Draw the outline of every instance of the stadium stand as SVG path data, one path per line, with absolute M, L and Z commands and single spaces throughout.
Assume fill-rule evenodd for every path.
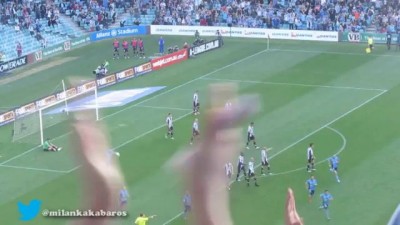
M 55 2 L 45 3 L 24 0 L 17 3 L 11 2 L 2 2 L 0 5 L 0 13 L 1 23 L 0 32 L 1 36 L 0 45 L 0 52 L 2 53 L 3 57 L 2 61 L 10 60 L 17 57 L 16 46 L 19 42 L 22 46 L 22 54 L 25 55 L 36 51 L 41 48 L 50 47 L 63 42 L 71 38 L 82 36 L 84 32 L 69 25 L 67 20 L 60 15 L 60 11 Z
M 93 1 L 86 0 L 82 1 L 74 1 L 64 2 L 59 5 L 65 15 L 70 17 L 78 26 L 85 30 L 90 32 L 94 31 L 98 31 L 109 27 L 113 24 L 117 23 L 118 16 L 124 14 L 126 10 L 129 6 L 129 3 L 124 1 L 106 2 L 105 6 L 102 1 Z
M 360 32 L 364 31 L 375 32 L 397 32 L 400 28 L 400 1 L 374 0 L 253 0 L 248 1 L 240 0 L 211 0 L 207 1 L 195 0 L 130 0 L 105 1 L 107 7 L 103 7 L 103 1 L 98 0 L 70 1 L 57 0 L 49 3 L 22 0 L 17 3 L 1 1 L 0 6 L 0 33 L 2 37 L 0 41 L 0 52 L 3 56 L 3 61 L 17 57 L 16 44 L 20 42 L 23 49 L 23 54 L 31 53 L 45 46 L 49 47 L 63 42 L 71 38 L 81 36 L 88 32 L 118 26 L 159 24 L 170 25 L 188 25 L 253 27 L 279 29 L 300 29 L 346 31 Z
M 183 25 L 228 26 L 253 27 L 279 29 L 298 29 L 321 30 L 347 31 L 360 32 L 364 31 L 379 32 L 385 32 L 389 31 L 394 32 L 400 28 L 400 6 L 399 1 L 373 0 L 258 0 L 245 1 L 241 0 L 213 0 L 209 1 L 191 0 L 154 0 L 150 1 L 142 1 L 129 9 L 130 14 L 125 16 L 125 25 L 144 24 Z

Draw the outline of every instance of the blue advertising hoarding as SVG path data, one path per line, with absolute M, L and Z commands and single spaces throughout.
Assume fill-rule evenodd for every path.
M 109 29 L 91 33 L 90 35 L 90 39 L 92 42 L 107 39 L 114 38 L 131 36 L 136 35 L 144 35 L 148 34 L 148 30 L 149 30 L 147 26 L 131 26 L 127 27 L 121 27 Z

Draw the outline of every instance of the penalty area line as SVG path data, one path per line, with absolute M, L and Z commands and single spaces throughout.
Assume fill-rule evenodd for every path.
M 48 172 L 59 173 L 63 173 L 65 174 L 69 172 L 67 171 L 58 170 L 48 169 L 39 168 L 29 167 L 18 166 L 8 165 L 0 165 L 0 167 L 11 168 L 21 169 L 28 170 L 39 171 Z
M 342 140 L 342 145 L 336 153 L 334 153 L 334 155 L 338 155 L 345 150 L 347 144 L 347 140 L 343 134 L 341 132 L 334 128 L 328 126 L 325 128 L 329 129 L 339 135 Z M 271 173 L 270 175 L 264 176 L 257 176 L 257 178 L 262 178 L 270 176 L 273 176 L 284 175 L 307 169 L 306 168 L 305 166 L 303 167 L 299 167 L 299 168 L 287 171 L 275 173 Z M 329 159 L 329 157 L 318 162 L 314 165 L 318 165 L 328 161 Z
M 167 125 L 163 124 L 150 130 L 135 137 L 131 139 L 126 141 L 119 145 L 113 148 L 112 149 L 116 150 L 121 148 L 126 145 L 149 134 L 155 131 L 165 127 Z M 182 119 L 188 116 L 188 115 L 192 115 L 192 112 L 189 112 L 175 119 L 175 121 L 181 120 Z M 66 172 L 68 173 L 72 172 L 80 168 L 82 166 L 80 165 L 77 166 L 73 168 Z
M 303 84 L 301 83 L 294 83 L 274 82 L 263 81 L 245 80 L 228 79 L 210 78 L 201 78 L 204 80 L 219 81 L 226 82 L 247 83 L 261 84 L 270 85 L 292 86 L 307 87 L 325 88 L 338 89 L 362 90 L 365 91 L 388 91 L 384 89 L 370 88 L 359 87 L 345 86 L 324 85 Z
M 375 99 L 379 97 L 388 91 L 384 90 L 383 91 L 376 95 L 368 99 L 357 106 L 351 109 L 344 113 L 317 129 L 313 131 L 296 141 L 279 151 L 270 157 L 270 159 L 271 159 L 279 155 L 288 150 L 294 146 L 310 137 L 321 130 L 327 127 L 346 116 L 358 109 L 362 107 Z M 163 225 L 167 225 L 180 216 L 174 216 L 175 219 L 170 219 L 168 223 L 164 223 Z M 254 167 L 257 168 L 262 164 L 259 164 Z M 236 181 L 232 181 L 231 180 L 230 185 L 234 183 Z M 243 176 L 242 175 L 238 178 L 242 178 Z
M 214 70 L 210 72 L 200 76 L 185 83 L 179 85 L 160 93 L 139 102 L 110 114 L 104 116 L 104 117 L 100 118 L 100 121 L 106 119 L 124 111 L 132 108 L 137 107 L 144 103 L 156 98 L 160 96 L 162 96 L 175 90 L 190 84 L 201 79 L 209 76 L 225 69 L 233 66 L 243 62 L 261 54 L 271 51 L 267 48 L 256 53 L 248 56 L 246 57 L 224 66 Z M 4 165 L 4 164 L 22 156 L 26 154 L 35 150 L 35 149 L 39 147 L 39 146 L 28 150 L 11 158 L 10 159 L 0 163 L 0 165 Z M 59 136 L 52 139 L 55 140 L 68 135 L 72 133 L 73 132 L 68 132 L 60 136 Z

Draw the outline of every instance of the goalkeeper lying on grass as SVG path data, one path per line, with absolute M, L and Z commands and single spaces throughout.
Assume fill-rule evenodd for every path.
M 49 138 L 47 138 L 43 144 L 43 150 L 46 151 L 59 151 L 63 148 L 60 147 L 57 147 L 57 146 L 51 143 Z

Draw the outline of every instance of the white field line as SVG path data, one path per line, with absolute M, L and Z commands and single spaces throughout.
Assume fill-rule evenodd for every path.
M 356 110 L 367 104 L 377 98 L 388 91 L 385 90 L 380 93 L 376 95 L 365 101 L 359 105 L 353 108 L 339 116 L 324 125 L 308 134 L 300 139 L 296 141 L 279 151 L 270 157 L 270 160 L 279 155 L 283 153 L 299 143 L 303 141 L 318 132 L 327 127 Z M 168 223 L 164 223 L 163 225 L 167 225 L 179 217 L 180 213 L 179 215 L 174 216 L 175 219 L 170 219 Z M 230 182 L 230 185 L 237 181 L 234 181 L 234 180 Z M 257 168 L 262 164 L 259 164 L 254 167 Z M 242 178 L 242 175 L 239 177 Z
M 31 152 L 35 150 L 40 147 L 42 146 L 40 145 L 37 146 L 32 148 L 26 151 L 11 158 L 5 161 L 0 163 L 0 165 L 3 165 L 13 160 Z M 165 109 L 176 110 L 187 111 L 191 111 L 192 109 L 177 108 L 165 107 L 149 106 L 141 105 L 136 107 L 143 107 L 157 109 Z M 52 140 L 55 140 L 68 135 L 72 132 L 68 132 L 55 138 Z M 100 121 L 102 119 L 101 117 Z
M 182 212 L 178 214 L 174 217 L 162 224 L 165 225 L 166 225 L 170 223 L 184 214 L 183 212 Z
M 318 132 L 327 127 L 356 110 L 367 104 L 377 98 L 388 91 L 385 90 L 374 96 L 365 101 L 359 105 L 344 113 L 338 117 L 332 120 L 319 128 L 308 134 L 302 138 L 293 143 L 281 150 L 276 153 L 269 158 L 271 159 L 281 154 L 294 146 L 308 138 Z M 257 168 L 262 164 L 259 164 L 255 167 Z M 235 181 L 231 181 L 232 184 Z
M 34 147 L 28 150 L 13 157 L 5 161 L 0 163 L 0 166 L 5 164 L 15 159 L 20 157 L 33 151 L 40 147 L 40 145 L 35 147 Z M 63 134 L 62 136 L 64 136 Z
M 167 125 L 163 124 L 148 131 L 129 140 L 128 140 L 112 149 L 116 150 L 132 142 L 149 134 L 159 129 L 167 127 L 165 126 Z M 193 113 L 191 112 L 189 112 L 173 120 L 176 121 L 180 120 L 182 119 Z M 74 171 L 81 167 L 81 165 L 79 165 L 66 172 L 68 173 L 72 172 Z
M 326 128 L 331 130 L 340 136 L 342 140 L 342 145 L 339 150 L 335 153 L 332 155 L 338 155 L 345 150 L 347 144 L 347 140 L 343 134 L 339 131 L 338 130 L 328 126 Z M 284 175 L 299 171 L 304 170 L 304 171 L 306 170 L 306 166 L 287 171 L 275 173 L 273 173 L 270 175 L 268 176 L 273 176 Z M 327 158 L 322 160 L 316 163 L 316 165 L 318 165 L 324 163 L 328 161 L 330 157 Z M 259 176 L 260 178 L 263 177 L 268 177 L 266 176 Z
M 4 165 L 0 165 L 0 167 L 12 168 L 28 170 L 41 171 L 47 172 L 60 173 L 68 173 L 68 171 L 55 170 L 49 169 L 38 168 L 26 167 L 20 166 Z
M 269 49 L 272 51 L 289 52 L 308 53 L 326 54 L 343 55 L 363 56 L 375 56 L 394 57 L 400 57 L 399 55 L 381 54 L 372 54 L 348 52 L 332 51 L 326 51 L 310 50 L 292 49 Z M 361 50 L 364 50 L 364 48 L 361 48 Z
M 182 108 L 169 107 L 157 106 L 153 106 L 143 105 L 139 105 L 135 107 L 147 108 L 156 109 L 160 109 L 175 110 L 180 111 L 191 111 L 194 109 Z
M 265 49 L 261 51 L 254 54 L 241 59 L 225 66 L 219 68 L 213 71 L 198 77 L 187 82 L 167 90 L 159 94 L 155 95 L 140 102 L 127 107 L 114 113 L 107 115 L 101 119 L 104 119 L 113 116 L 124 111 L 136 106 L 154 99 L 160 96 L 162 96 L 175 90 L 197 81 L 214 74 L 225 69 L 235 65 L 259 55 L 268 51 L 268 49 Z
M 209 78 L 202 78 L 205 80 L 221 81 L 226 82 L 248 83 L 260 84 L 273 85 L 292 86 L 311 87 L 324 88 L 343 89 L 361 90 L 370 91 L 386 91 L 385 89 L 367 88 L 359 87 L 341 86 L 321 85 L 304 84 L 298 83 L 294 83 L 274 82 L 259 81 L 249 80 L 243 80 L 229 79 Z
M 138 106 L 143 103 L 147 102 L 160 96 L 162 96 L 175 90 L 185 86 L 194 82 L 201 79 L 216 73 L 220 71 L 235 65 L 252 58 L 263 53 L 268 51 L 268 48 L 263 50 L 239 60 L 220 68 L 208 73 L 182 84 L 153 96 L 142 101 L 122 109 L 114 113 L 105 116 L 101 118 L 100 117 L 100 121 L 113 116 L 128 109 Z M 0 163 L 0 165 L 2 165 L 28 153 L 33 151 L 40 146 L 37 146 L 27 151 L 17 155 L 8 160 L 4 161 L 5 162 Z M 53 139 L 54 140 L 70 134 L 72 132 L 68 132 L 66 133 Z

